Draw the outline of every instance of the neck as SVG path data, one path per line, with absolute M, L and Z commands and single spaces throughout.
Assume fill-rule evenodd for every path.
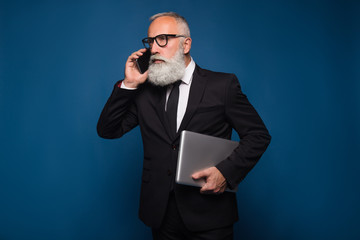
M 190 64 L 191 60 L 191 58 L 190 54 L 187 54 L 183 57 L 185 57 L 185 63 L 186 67 Z

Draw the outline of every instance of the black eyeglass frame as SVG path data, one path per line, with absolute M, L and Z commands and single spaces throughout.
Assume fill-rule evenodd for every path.
M 184 35 L 172 34 L 160 34 L 154 37 L 149 37 L 142 39 L 142 42 L 145 47 L 145 48 L 150 49 L 155 40 L 158 46 L 161 47 L 165 47 L 168 43 L 168 37 L 175 37 L 173 38 L 183 37 L 187 38 L 188 37 Z M 165 44 L 160 45 L 157 39 L 160 36 L 165 36 Z M 147 43 L 149 46 L 148 48 L 146 45 Z

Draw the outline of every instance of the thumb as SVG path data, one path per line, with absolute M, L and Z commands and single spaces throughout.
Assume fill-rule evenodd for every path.
M 207 170 L 204 170 L 197 172 L 192 175 L 193 180 L 194 179 L 198 179 L 207 177 L 208 175 L 206 171 Z

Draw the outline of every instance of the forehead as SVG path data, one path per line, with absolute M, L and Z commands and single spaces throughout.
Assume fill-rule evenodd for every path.
M 154 37 L 160 34 L 177 34 L 178 32 L 178 27 L 175 18 L 167 16 L 163 16 L 165 17 L 160 17 L 154 20 L 150 25 L 148 31 L 148 36 L 150 37 Z

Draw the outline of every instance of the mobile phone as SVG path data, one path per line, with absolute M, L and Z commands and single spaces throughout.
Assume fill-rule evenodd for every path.
M 136 60 L 137 66 L 139 70 L 142 74 L 148 70 L 151 53 L 149 48 L 148 50 L 147 48 L 146 52 L 144 52 L 142 56 L 141 56 Z

